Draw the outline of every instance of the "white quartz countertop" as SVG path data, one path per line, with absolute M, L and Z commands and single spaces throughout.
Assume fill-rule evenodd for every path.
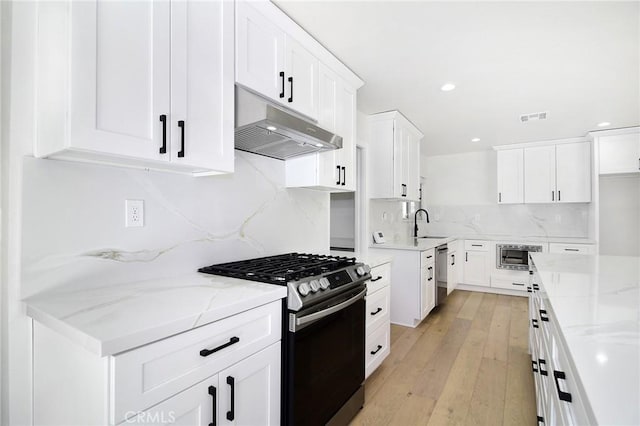
M 598 424 L 607 425 L 640 425 L 640 257 L 577 255 L 532 253 L 532 259 L 539 274 L 542 286 L 548 297 L 552 313 L 558 324 L 569 353 L 569 357 Z
M 521 243 L 555 243 L 578 244 L 595 244 L 594 240 L 582 238 L 562 237 L 529 237 L 506 235 L 474 235 L 472 236 L 451 236 L 440 238 L 431 237 L 427 238 L 421 237 L 407 241 L 395 242 L 389 242 L 382 244 L 372 244 L 368 247 L 375 249 L 390 249 L 409 250 L 424 251 L 455 240 L 482 240 Z
M 393 261 L 393 256 L 374 251 L 361 252 L 357 252 L 341 251 L 334 250 L 329 252 L 329 254 L 336 256 L 355 257 L 358 262 L 361 262 L 371 267 L 372 268 L 383 264 L 388 263 Z
M 197 273 L 177 277 L 143 281 L 96 288 L 81 286 L 59 287 L 25 299 L 27 314 L 34 319 L 59 332 L 100 356 L 116 354 L 247 310 L 286 297 L 287 289 L 281 286 Z

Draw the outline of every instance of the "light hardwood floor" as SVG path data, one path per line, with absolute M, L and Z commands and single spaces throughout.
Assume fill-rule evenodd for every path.
M 534 385 L 528 348 L 528 298 L 456 290 L 416 328 L 391 325 L 391 353 L 378 369 L 365 382 L 365 406 L 353 420 L 352 425 L 536 425 Z

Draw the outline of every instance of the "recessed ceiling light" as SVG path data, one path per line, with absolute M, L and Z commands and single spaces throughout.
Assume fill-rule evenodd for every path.
M 273 126 L 267 126 L 267 130 L 272 131 L 278 130 L 277 129 L 277 128 Z
M 471 142 L 479 142 L 480 140 L 480 138 L 473 138 L 472 137 Z
M 612 123 L 608 122 L 601 122 L 596 125 L 599 127 L 605 127 L 610 125 Z
M 455 84 L 451 83 L 447 83 L 442 86 L 441 85 L 441 90 L 446 92 L 447 91 L 451 91 L 455 89 Z

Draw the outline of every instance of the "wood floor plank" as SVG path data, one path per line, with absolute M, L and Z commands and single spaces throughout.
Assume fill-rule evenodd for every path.
M 509 336 L 510 326 L 511 308 L 510 303 L 505 304 L 503 296 L 499 296 L 497 300 L 489 329 L 489 333 L 487 343 L 484 350 L 484 357 L 490 359 L 498 360 L 506 362 L 508 355 Z
M 411 393 L 404 401 L 395 413 L 390 422 L 391 425 L 401 425 L 405 426 L 414 425 L 427 425 L 436 402 L 435 400 L 428 398 L 419 396 Z
M 475 292 L 470 293 L 467 299 L 457 315 L 458 318 L 472 320 L 475 316 L 482 301 L 483 297 L 483 293 Z
M 527 351 L 517 347 L 511 347 L 509 353 L 509 361 L 507 365 L 507 370 L 503 424 L 506 425 L 529 425 L 534 426 L 536 423 L 536 415 L 535 392 L 533 376 L 531 369 L 531 359 Z
M 507 367 L 507 362 L 495 359 L 482 358 L 479 371 L 466 419 L 465 423 L 471 425 L 477 425 L 498 426 L 503 424 Z
M 528 349 L 529 328 L 528 327 L 528 302 L 527 298 L 518 297 L 514 297 L 511 302 L 511 316 L 509 330 L 509 347 L 516 347 L 524 349 Z

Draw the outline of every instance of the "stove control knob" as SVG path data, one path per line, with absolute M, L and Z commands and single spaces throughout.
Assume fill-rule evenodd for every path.
M 324 290 L 328 289 L 330 285 L 329 280 L 326 278 L 321 278 L 319 281 L 321 288 Z
M 310 291 L 310 288 L 308 283 L 304 282 L 298 286 L 298 290 L 301 295 L 304 296 L 308 295 Z
M 310 285 L 311 291 L 316 292 L 319 290 L 320 290 L 320 285 L 318 281 L 316 280 L 312 280 L 310 283 Z
M 362 276 L 370 272 L 370 268 L 368 265 L 365 265 L 357 267 L 356 272 L 358 276 Z

